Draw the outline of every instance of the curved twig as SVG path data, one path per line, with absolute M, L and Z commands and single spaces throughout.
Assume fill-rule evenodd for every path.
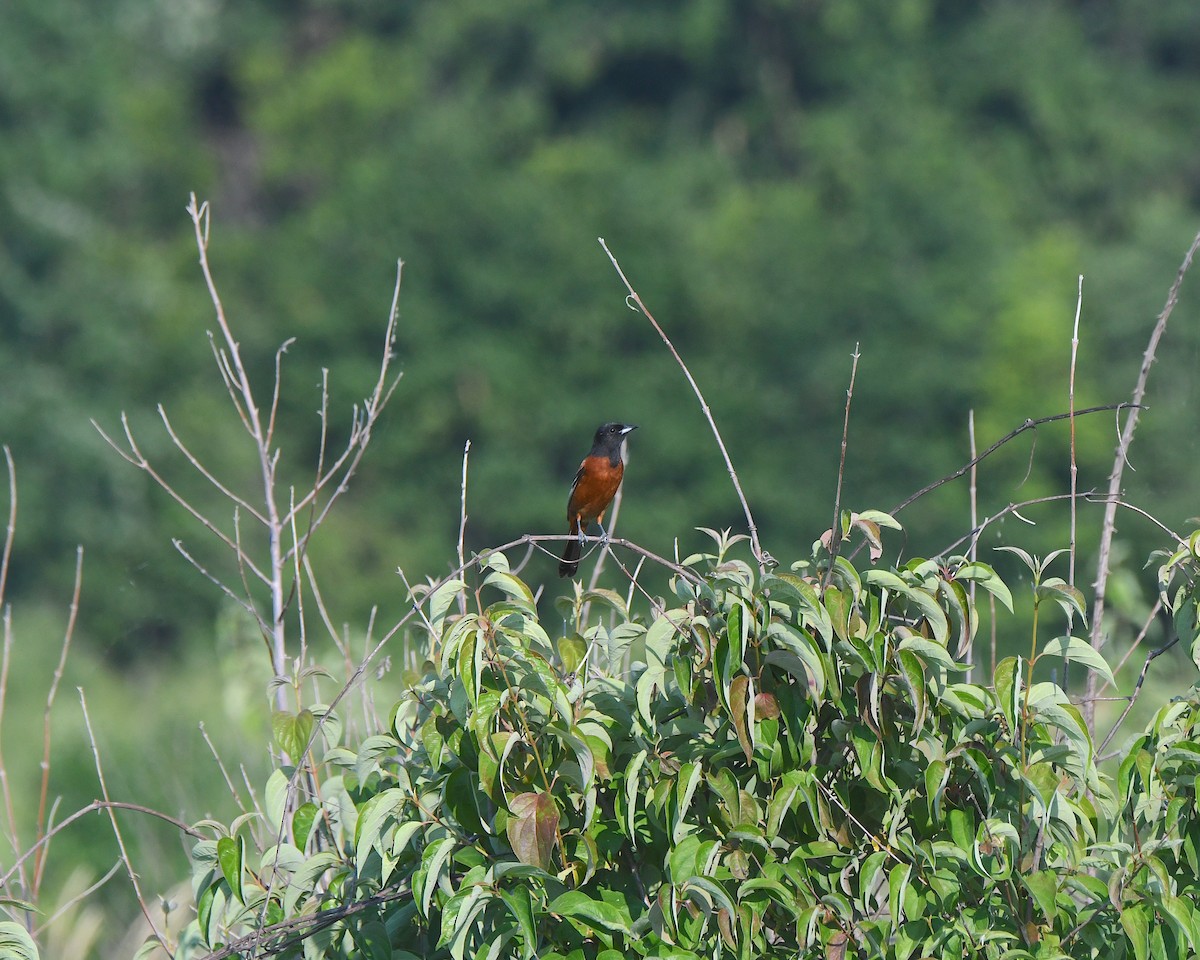
M 713 433 L 744 513 L 749 531 L 752 551 L 761 568 L 774 564 L 773 559 L 763 551 L 754 519 L 736 471 L 710 409 L 696 381 L 671 341 L 632 286 L 603 238 L 597 238 L 629 292 L 628 298 L 649 321 L 677 362 L 693 390 L 701 406 L 702 411 Z

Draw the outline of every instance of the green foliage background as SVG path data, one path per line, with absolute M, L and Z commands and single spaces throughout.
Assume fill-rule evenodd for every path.
M 325 540 L 347 571 L 337 593 L 349 615 L 381 599 L 394 566 L 438 568 L 455 529 L 461 445 L 473 440 L 474 542 L 557 529 L 561 492 L 594 424 L 612 415 L 643 424 L 626 529 L 672 531 L 736 522 L 738 514 L 695 405 L 651 332 L 628 313 L 595 237 L 605 236 L 693 365 L 732 441 L 769 542 L 809 535 L 827 520 L 850 352 L 864 343 L 847 480 L 854 502 L 888 504 L 964 460 L 968 408 L 987 442 L 1029 417 L 1062 410 L 1077 273 L 1087 275 L 1078 386 L 1080 404 L 1123 399 L 1163 292 L 1195 226 L 1194 134 L 1200 90 L 1200 15 L 1192 3 L 850 3 L 494 3 L 118 4 L 94 15 L 53 0 L 12 5 L 0 52 L 3 381 L 0 420 L 25 478 L 18 588 L 57 597 L 69 577 L 63 559 L 80 539 L 89 551 L 89 620 L 111 653 L 134 658 L 209 621 L 215 600 L 162 545 L 182 519 L 106 451 L 86 420 L 152 422 L 161 401 L 189 440 L 224 456 L 237 425 L 199 385 L 211 376 L 202 331 L 212 324 L 180 208 L 192 188 L 215 208 L 218 275 L 250 356 L 267 365 L 278 342 L 292 334 L 286 397 L 301 453 L 288 466 L 304 476 L 313 444 L 318 367 L 329 363 L 337 401 L 366 392 L 397 255 L 408 262 L 399 350 L 407 381 L 341 531 Z M 1183 321 L 1154 380 L 1144 457 L 1162 466 L 1163 518 L 1188 514 L 1181 478 L 1196 464 L 1196 445 L 1178 439 L 1190 423 L 1196 332 Z M 1099 481 L 1114 440 L 1109 420 L 1083 427 L 1083 486 Z M 1026 468 L 1024 449 L 984 472 L 984 496 L 1003 503 Z M 1043 457 L 1021 494 L 1059 491 L 1066 463 Z M 953 498 L 937 503 L 931 539 L 959 531 L 964 515 Z
M 242 668 L 248 648 L 212 590 L 168 546 L 177 535 L 204 561 L 207 544 L 185 515 L 103 445 L 88 418 L 113 429 L 124 409 L 145 449 L 186 493 L 228 515 L 173 453 L 154 410 L 162 402 L 182 435 L 231 482 L 255 476 L 214 378 L 203 331 L 213 325 L 183 208 L 189 189 L 214 205 L 214 266 L 247 355 L 266 374 L 278 343 L 295 335 L 285 368 L 283 469 L 305 483 L 315 461 L 319 371 L 329 365 L 336 411 L 370 389 L 397 256 L 407 261 L 397 353 L 406 375 L 351 496 L 315 545 L 334 617 L 360 628 L 373 604 L 390 623 L 405 607 L 394 573 L 444 574 L 457 526 L 461 447 L 472 440 L 469 547 L 559 530 L 565 486 L 595 424 L 611 417 L 638 423 L 621 530 L 663 554 L 700 544 L 692 527 L 738 525 L 741 515 L 695 402 L 655 335 L 631 312 L 595 238 L 604 235 L 704 386 L 772 552 L 809 543 L 829 524 L 849 358 L 861 341 L 845 502 L 886 507 L 967 459 L 966 412 L 975 409 L 981 446 L 1027 419 L 1063 410 L 1077 274 L 1086 274 L 1077 404 L 1126 400 L 1150 326 L 1197 223 L 1200 12 L 1190 0 L 996 3 L 913 0 L 622 2 L 459 2 L 156 3 L 122 0 L 87 10 L 61 0 L 14 0 L 0 35 L 0 435 L 15 455 L 22 494 L 9 599 L 36 605 L 24 639 L 39 665 L 58 629 L 42 605 L 66 605 L 76 542 L 87 550 L 80 638 L 68 681 L 143 692 L 149 722 L 122 726 L 116 757 L 177 757 L 197 716 L 211 718 L 230 745 L 261 735 L 257 695 L 228 692 L 266 679 Z M 1195 474 L 1196 297 L 1187 288 L 1157 365 L 1129 476 L 1130 497 L 1173 526 L 1196 511 L 1189 479 Z M 1029 474 L 1029 445 L 1013 444 L 981 471 L 981 511 L 1066 489 L 1063 434 L 1044 429 Z M 904 513 L 910 553 L 933 555 L 968 528 L 965 487 L 954 486 Z M 1111 463 L 1113 420 L 1080 423 L 1081 488 L 1101 483 Z M 55 768 L 67 805 L 94 796 L 85 747 L 78 761 Z M 1034 511 L 1033 549 L 1064 543 L 1063 514 Z M 1161 542 L 1146 525 L 1121 518 L 1132 564 Z M 187 710 L 176 684 L 199 673 L 214 684 L 205 709 Z M 44 689 L 32 681 L 16 690 L 10 712 L 37 715 Z M 1096 523 L 1080 528 L 1085 563 Z M 200 784 L 183 796 L 219 804 Z

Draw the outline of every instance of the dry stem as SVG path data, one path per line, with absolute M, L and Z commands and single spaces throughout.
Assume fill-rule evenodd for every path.
M 763 551 L 755 522 L 735 469 L 709 407 L 696 381 L 669 338 L 650 312 L 632 286 L 603 238 L 597 238 L 629 292 L 627 302 L 631 301 L 649 321 L 677 362 L 696 395 L 704 415 L 714 435 L 744 513 L 749 531 L 752 551 L 761 568 L 765 568 L 774 564 L 773 559 Z
M 1145 350 L 1140 371 L 1133 390 L 1130 408 L 1125 421 L 1124 429 L 1120 431 L 1108 488 L 1108 505 L 1105 510 L 1098 553 L 1091 620 L 1090 643 L 1098 650 L 1104 645 L 1103 620 L 1112 541 L 1115 530 L 1116 507 L 1120 494 L 1124 469 L 1143 400 L 1151 366 L 1156 358 L 1157 348 L 1177 301 L 1182 282 L 1200 245 L 1200 232 L 1193 240 L 1179 268 Z M 1089 672 L 1087 687 L 1089 702 L 1085 704 L 1085 717 L 1089 730 L 1094 726 L 1094 709 L 1089 700 L 1095 695 L 1096 681 L 1094 673 Z

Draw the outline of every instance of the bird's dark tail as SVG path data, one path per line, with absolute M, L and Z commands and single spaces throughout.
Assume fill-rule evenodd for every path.
M 573 537 L 567 543 L 558 568 L 559 576 L 565 578 L 574 576 L 578 570 L 582 544 L 578 538 Z

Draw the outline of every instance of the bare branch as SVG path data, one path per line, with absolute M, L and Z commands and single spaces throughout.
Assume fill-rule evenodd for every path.
M 84 691 L 80 686 L 78 691 L 89 742 L 91 746 L 99 782 L 106 806 L 114 836 L 117 842 L 121 858 L 142 914 L 160 945 L 170 958 L 174 956 L 164 935 L 159 930 L 152 917 L 141 891 L 138 877 L 132 866 L 108 792 L 98 748 L 88 713 Z
M 10 502 L 10 506 L 3 549 L 0 555 L 0 606 L 4 603 L 8 573 L 16 527 L 17 505 L 17 491 L 14 461 L 9 447 L 4 444 L 3 449 L 7 470 Z
M 835 563 L 841 544 L 841 502 L 846 454 L 848 445 L 848 433 L 850 412 L 858 362 L 860 358 L 859 345 L 857 341 L 852 356 L 852 366 L 846 396 L 838 473 L 836 482 L 833 519 L 828 546 L 829 556 L 829 563 L 823 585 L 828 588 L 833 572 Z
M 246 808 L 234 784 L 231 779 L 215 745 L 209 736 L 204 722 L 200 720 L 199 727 L 202 736 L 220 771 L 228 789 L 239 809 L 246 813 Z
M 58 834 L 79 820 L 96 812 L 112 809 L 122 809 L 144 814 L 164 821 L 173 825 L 183 833 L 196 839 L 206 839 L 206 835 L 188 824 L 174 817 L 141 805 L 125 802 L 95 800 L 56 824 L 29 849 L 23 852 L 3 876 L 0 876 L 0 886 L 6 885 L 29 858 L 34 856 Z
M 978 508 L 977 463 L 970 466 L 969 479 L 969 500 L 970 522 L 973 530 L 978 524 Z M 966 635 L 967 639 L 965 648 L 960 653 L 969 665 L 966 677 L 968 683 L 973 682 L 974 670 L 973 631 L 967 630 Z M 970 458 L 974 461 L 977 454 L 974 411 L 972 407 L 968 414 L 968 433 Z M 970 601 L 970 609 L 977 612 L 976 599 L 976 583 L 973 578 L 969 584 L 968 590 Z M 978 558 L 978 539 L 972 541 L 968 557 L 974 564 Z
M 628 298 L 649 321 L 677 362 L 693 390 L 717 442 L 745 516 L 751 540 L 751 548 L 757 562 L 764 568 L 774 564 L 773 559 L 763 551 L 755 522 L 735 469 L 709 407 L 699 387 L 687 366 L 662 328 L 654 318 L 632 286 L 603 238 L 598 239 L 629 293 Z
M 292 337 L 285 340 L 276 351 L 275 360 L 274 384 L 265 439 L 269 447 L 273 441 L 281 389 L 281 373 L 282 357 L 290 346 L 296 342 L 296 338 Z M 322 372 L 327 378 L 327 370 Z
M 170 439 L 185 458 L 207 481 L 228 499 L 247 512 L 262 524 L 266 524 L 266 518 L 250 504 L 219 481 L 185 445 L 178 436 L 171 423 L 163 405 L 161 403 L 156 406 L 158 412 Z
M 44 931 L 75 906 L 94 893 L 110 880 L 122 868 L 119 858 L 107 872 L 104 876 L 66 901 L 34 932 L 35 937 L 41 935 Z
M 399 309 L 399 300 L 404 261 L 397 261 L 397 271 L 377 381 L 370 397 L 365 400 L 361 412 L 356 405 L 353 412 L 350 436 L 343 451 L 324 474 L 320 474 L 314 486 L 295 503 L 291 510 L 296 511 L 307 508 L 336 477 L 337 483 L 330 497 L 310 523 L 309 532 L 301 539 L 300 546 L 304 547 L 312 533 L 323 523 L 334 503 L 348 488 L 349 482 L 355 473 L 369 443 L 374 425 L 390 400 L 402 377 L 402 373 L 390 378 L 390 366 L 393 355 Z
M 257 622 L 265 637 L 270 638 L 270 628 L 256 608 L 248 599 L 235 593 L 222 581 L 210 572 L 185 549 L 181 540 L 173 539 L 172 544 L 179 553 L 203 576 L 215 585 L 228 597 L 249 613 Z
M 462 465 L 462 473 L 460 499 L 460 522 L 457 546 L 457 555 L 460 568 L 465 568 L 465 534 L 468 516 L 467 511 L 467 496 L 468 462 L 471 443 L 469 439 L 465 442 Z M 460 592 L 459 599 L 459 614 L 466 614 L 465 599 Z
M 3 449 L 7 469 L 10 503 L 6 533 L 3 549 L 0 555 L 0 608 L 3 612 L 3 651 L 0 660 L 0 734 L 3 730 L 12 644 L 11 607 L 5 603 L 6 584 L 16 527 L 17 505 L 17 491 L 14 461 L 9 447 L 4 444 Z M 4 801 L 9 840 L 14 854 L 20 849 L 19 835 L 3 751 L 3 737 L 0 735 L 0 792 Z M 26 885 L 23 873 L 22 886 Z
M 40 766 L 42 772 L 36 828 L 37 835 L 43 835 L 46 825 L 46 806 L 50 774 L 51 732 L 51 715 L 58 688 L 63 675 L 77 620 L 82 580 L 83 546 L 78 546 L 74 585 L 67 623 L 59 657 L 48 692 L 43 715 L 43 752 Z M 45 871 L 46 856 L 39 856 L 35 861 L 33 891 L 38 891 Z
M 1100 755 L 1108 745 L 1129 714 L 1139 696 L 1150 665 L 1155 659 L 1176 645 L 1180 639 L 1177 634 L 1173 639 L 1148 654 L 1144 662 L 1133 691 L 1124 710 L 1095 752 Z
M 1034 419 L 1027 419 L 1019 426 L 995 442 L 978 455 L 953 472 L 925 486 L 902 501 L 889 512 L 894 515 L 942 485 L 957 479 L 967 474 L 978 464 L 1009 442 L 1024 432 L 1047 423 L 1071 418 L 1072 414 L 1067 412 Z M 1073 412 L 1075 417 L 1083 416 L 1098 412 L 1124 409 L 1130 407 L 1129 402 L 1096 406 Z
M 269 584 L 270 580 L 262 570 L 240 551 L 239 547 L 235 542 L 172 487 L 152 466 L 139 449 L 132 435 L 126 414 L 122 413 L 121 420 L 129 447 L 128 453 L 114 441 L 94 419 L 90 421 L 99 434 L 123 459 L 147 473 L 170 497 L 227 547 L 244 557 L 245 562 L 254 574 L 265 584 Z
M 1090 643 L 1098 651 L 1104 644 L 1103 621 L 1112 539 L 1115 532 L 1116 508 L 1121 489 L 1124 466 L 1137 423 L 1151 367 L 1156 358 L 1157 348 L 1177 301 L 1182 282 L 1200 245 L 1200 233 L 1197 233 L 1180 266 L 1144 352 L 1142 363 L 1131 397 L 1131 405 L 1115 452 L 1113 468 L 1109 480 L 1108 494 L 1098 551 L 1096 578 L 1093 585 L 1094 593 L 1091 621 Z M 1089 672 L 1087 696 L 1094 696 L 1096 684 L 1095 674 Z M 1094 720 L 1094 710 L 1089 708 L 1084 713 L 1090 730 Z
M 1077 300 L 1071 345 L 1068 388 L 1070 471 L 1070 497 L 1068 562 L 1068 583 L 1074 588 L 1077 556 L 1077 508 L 1078 474 L 1075 405 L 1075 385 L 1079 340 L 1079 324 L 1082 302 L 1083 275 L 1079 275 Z M 1064 652 L 1062 666 L 1063 672 L 1062 689 L 1067 690 L 1069 681 L 1069 660 Z M 1067 608 L 1067 634 L 1072 635 L 1074 610 Z
M 228 395 L 242 424 L 247 433 L 253 433 L 253 427 L 239 395 L 239 388 L 235 381 L 235 375 L 231 367 L 226 353 L 217 343 L 215 338 L 211 331 L 207 331 L 210 347 L 213 353 L 215 361 Z

